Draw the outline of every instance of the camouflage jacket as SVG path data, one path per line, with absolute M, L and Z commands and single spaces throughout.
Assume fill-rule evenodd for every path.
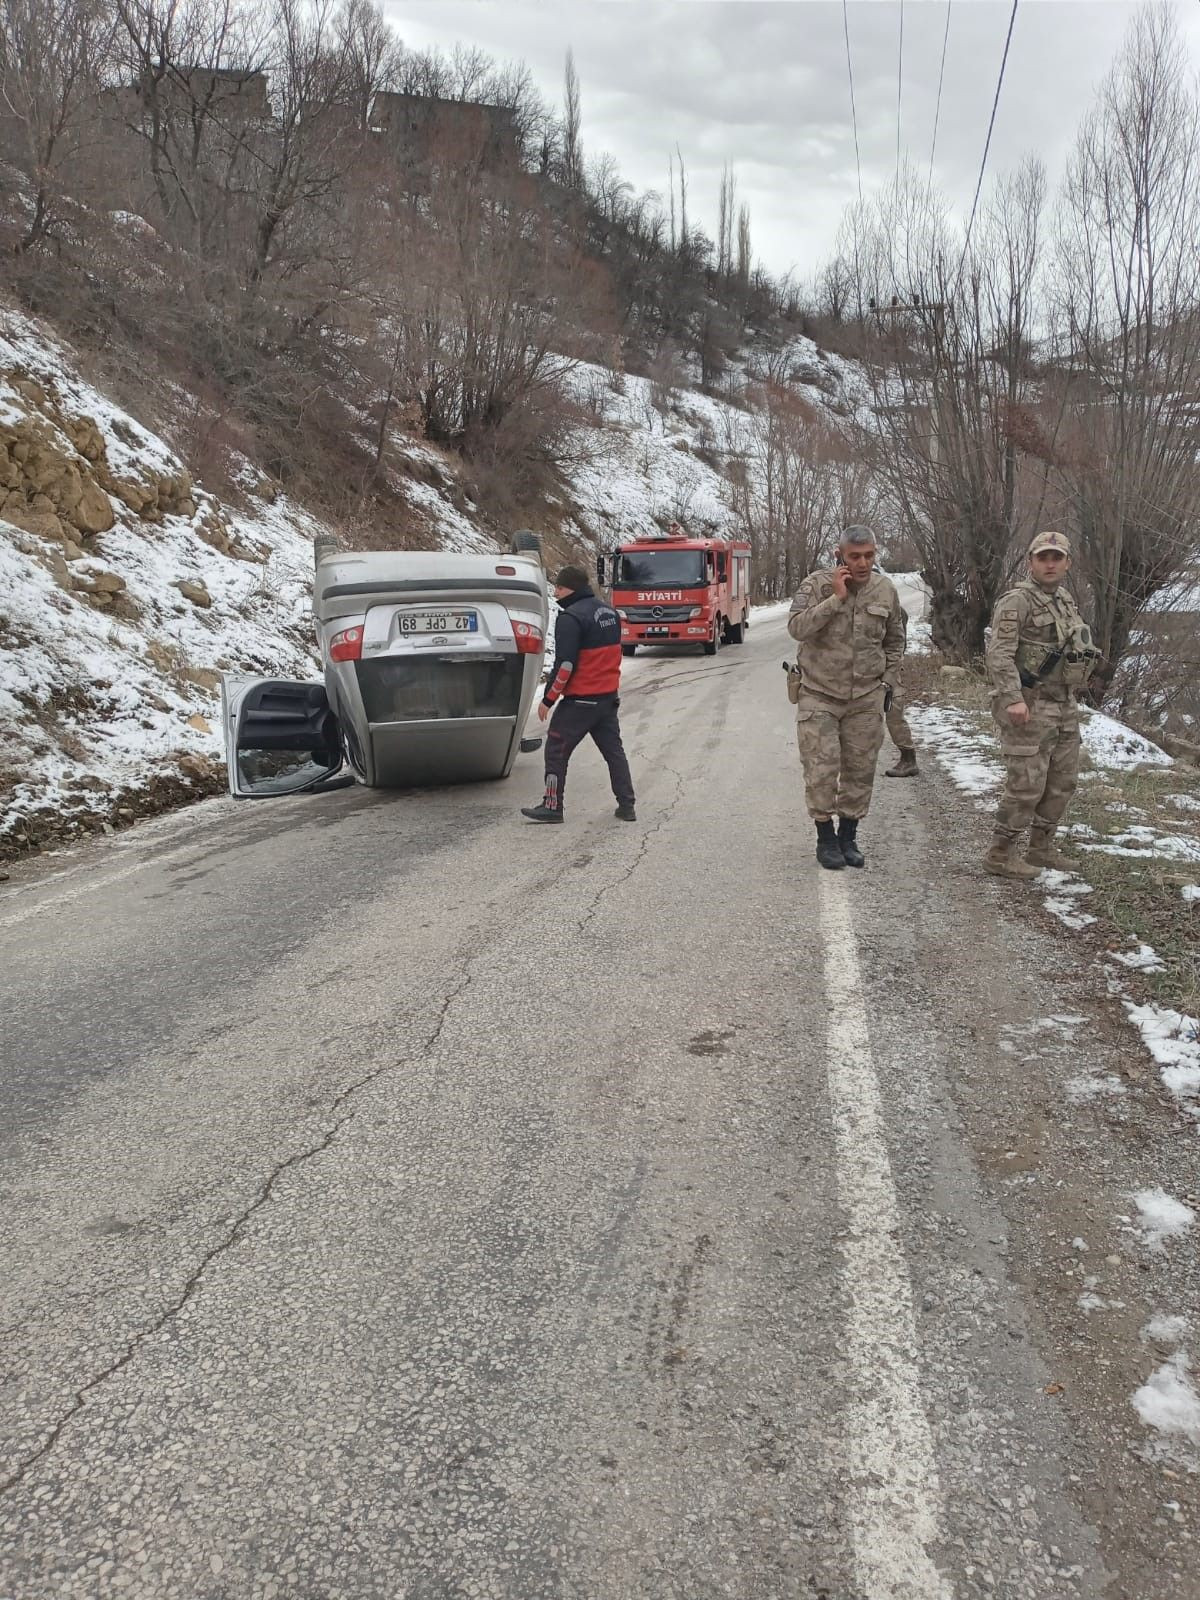
M 884 681 L 895 687 L 905 648 L 905 626 L 898 594 L 890 579 L 874 572 L 861 589 L 850 588 L 844 601 L 834 594 L 832 570 L 811 573 L 794 596 L 787 631 L 798 643 L 797 659 L 805 689 L 841 701 L 855 700 L 872 692 Z
M 1062 588 L 1047 589 L 1027 578 L 1000 597 L 995 608 L 986 658 L 989 681 L 997 704 L 1007 707 L 1022 700 L 1021 669 L 1037 677 L 1049 656 L 1068 647 L 1085 626 L 1073 597 Z M 1047 687 L 1062 692 L 1069 686 L 1065 680 L 1066 665 L 1061 657 L 1039 680 Z

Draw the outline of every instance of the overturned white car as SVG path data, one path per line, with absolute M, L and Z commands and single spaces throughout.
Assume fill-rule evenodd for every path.
M 438 552 L 339 552 L 330 540 L 317 542 L 313 610 L 324 669 L 324 683 L 225 675 L 222 686 L 222 708 L 230 791 L 236 796 L 272 797 L 319 787 L 348 765 L 360 783 L 396 787 L 503 778 L 510 773 L 541 677 L 548 616 L 547 586 L 536 535 L 514 535 L 512 555 L 447 554 Z

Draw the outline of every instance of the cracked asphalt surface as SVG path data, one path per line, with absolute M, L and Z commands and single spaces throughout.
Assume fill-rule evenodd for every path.
M 565 828 L 535 829 L 516 813 L 540 788 L 535 757 L 504 784 L 400 795 L 351 790 L 278 802 L 210 802 L 91 849 L 17 869 L 0 902 L 5 985 L 0 1190 L 0 1590 L 5 1600 L 368 1600 L 765 1597 L 1106 1596 L 1145 1600 L 1197 1597 L 1197 1478 L 1185 1461 L 1154 1457 L 1128 1398 L 1161 1358 L 1137 1332 L 1156 1309 L 1200 1317 L 1193 1259 L 1145 1249 L 1121 1222 L 1131 1188 L 1193 1189 L 1195 1147 L 1086 968 L 1086 950 L 1041 921 L 1037 898 L 976 872 L 981 820 L 933 778 L 880 786 L 864 838 L 870 869 L 819 884 L 779 663 L 788 646 L 778 615 L 712 661 L 661 654 L 631 664 L 621 710 L 638 792 L 638 826 L 618 824 L 592 747 L 573 759 Z M 1084 1069 L 1120 1075 L 1127 1093 L 1071 1104 L 1065 1086 Z M 1079 1310 L 1083 1268 L 1099 1277 L 1109 1310 Z M 899 1385 L 899 1426 L 870 1429 Z

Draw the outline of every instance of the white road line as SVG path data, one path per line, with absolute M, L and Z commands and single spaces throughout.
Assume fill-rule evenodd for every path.
M 845 884 L 822 873 L 819 890 L 824 947 L 828 1066 L 839 1200 L 846 1222 L 844 1253 L 849 1319 L 847 1346 L 850 1373 L 848 1514 L 858 1586 L 865 1600 L 951 1600 L 953 1590 L 936 1566 L 931 1553 L 940 1536 L 941 1496 L 929 1423 L 921 1402 L 911 1282 L 901 1246 L 899 1206 L 883 1132 L 879 1087 L 872 1059 L 857 949 Z

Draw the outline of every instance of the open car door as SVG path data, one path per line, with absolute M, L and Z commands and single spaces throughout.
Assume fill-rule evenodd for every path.
M 222 716 L 230 794 L 242 797 L 267 797 L 298 793 L 320 786 L 341 771 L 344 759 L 342 731 L 322 683 L 276 680 L 227 674 L 222 677 Z

